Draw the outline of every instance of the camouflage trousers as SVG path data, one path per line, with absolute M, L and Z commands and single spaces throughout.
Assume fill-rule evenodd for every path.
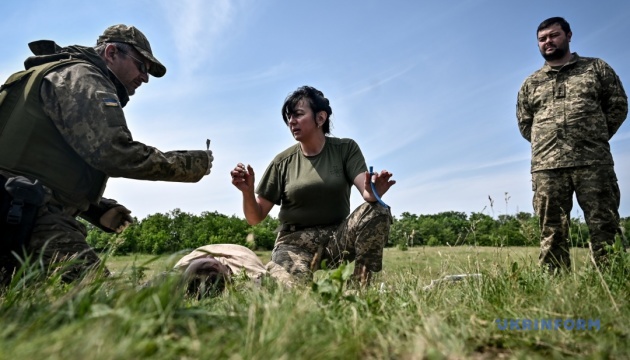
M 596 263 L 600 264 L 606 260 L 606 245 L 612 245 L 615 240 L 615 236 L 620 233 L 620 222 L 618 210 L 620 205 L 620 193 L 613 165 L 596 165 L 539 171 L 532 173 L 533 191 L 534 189 L 533 207 L 540 220 L 541 238 L 541 250 L 539 258 L 540 264 L 550 270 L 557 268 L 570 269 L 569 237 L 570 215 L 573 204 L 573 194 L 575 194 L 579 205 L 583 211 L 586 224 L 589 228 L 591 253 Z
M 10 279 L 10 274 L 27 258 L 31 264 L 37 263 L 48 272 L 61 272 L 62 281 L 69 282 L 79 279 L 85 271 L 100 264 L 100 259 L 93 249 L 86 242 L 87 231 L 85 226 L 75 218 L 78 209 L 67 207 L 50 200 L 39 208 L 33 231 L 24 251 L 19 254 L 0 254 L 0 261 L 2 265 L 2 282 L 6 284 Z M 104 273 L 108 274 L 107 268 Z
M 279 231 L 270 260 L 266 267 L 270 276 L 278 281 L 287 285 L 292 285 L 295 281 L 311 279 L 313 271 L 320 269 L 321 262 L 325 260 L 327 268 L 335 268 L 345 261 L 355 261 L 355 269 L 364 268 L 370 272 L 379 272 L 382 268 L 383 249 L 387 242 L 392 219 L 390 210 L 376 203 L 366 203 L 360 206 L 339 225 L 311 227 L 297 231 Z

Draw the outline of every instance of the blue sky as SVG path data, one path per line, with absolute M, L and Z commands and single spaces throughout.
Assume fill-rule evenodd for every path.
M 111 179 L 104 195 L 125 204 L 139 218 L 176 209 L 197 214 L 206 211 L 242 216 L 240 192 L 231 186 L 229 172 L 237 162 L 250 163 L 260 176 L 273 156 L 295 142 L 279 116 L 284 98 L 300 85 L 317 86 L 330 100 L 333 111 L 333 136 L 354 138 L 361 147 L 369 165 L 393 172 L 397 183 L 382 199 L 392 207 L 393 213 L 433 214 L 444 211 L 481 212 L 495 216 L 520 211 L 531 212 L 530 147 L 517 130 L 515 111 L 516 93 L 525 78 L 544 64 L 536 44 L 535 29 L 543 19 L 563 15 L 573 27 L 572 50 L 583 56 L 601 57 L 613 67 L 627 88 L 630 83 L 630 45 L 630 2 L 605 0 L 521 1 L 364 1 L 146 0 L 112 0 L 105 2 L 70 0 L 3 1 L 0 5 L 0 79 L 4 80 L 14 71 L 20 70 L 24 59 L 30 54 L 26 43 L 40 39 L 53 39 L 60 45 L 92 45 L 107 26 L 119 23 L 137 26 L 149 38 L 155 55 L 167 68 L 166 76 L 143 85 L 124 110 L 134 139 L 164 150 L 205 149 L 205 138 L 211 138 L 215 159 L 211 175 L 194 184 Z M 630 217 L 630 125 L 625 122 L 611 143 L 622 195 L 620 215 Z M 352 207 L 359 206 L 359 195 L 352 195 Z M 576 203 L 571 216 L 583 217 Z

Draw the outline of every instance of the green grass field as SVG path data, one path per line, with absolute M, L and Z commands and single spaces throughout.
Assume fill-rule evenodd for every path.
M 587 252 L 583 249 L 573 250 L 574 269 L 571 273 L 553 277 L 541 272 L 536 264 L 538 248 L 491 248 L 463 247 L 417 247 L 404 251 L 394 248 L 385 250 L 384 269 L 367 289 L 347 288 L 348 268 L 318 273 L 314 283 L 287 289 L 268 280 L 259 286 L 240 278 L 221 296 L 199 300 L 186 297 L 175 277 L 164 277 L 145 288 L 143 283 L 170 269 L 180 255 L 155 257 L 147 255 L 108 257 L 105 264 L 116 274 L 110 278 L 94 277 L 72 285 L 63 285 L 56 279 L 20 284 L 4 290 L 0 296 L 0 359 L 278 359 L 396 359 L 593 358 L 628 358 L 630 351 L 630 285 L 626 268 L 616 267 L 601 274 L 588 265 Z M 589 319 L 598 321 L 600 330 L 525 330 L 521 327 L 501 330 L 496 319 L 566 320 Z M 460 273 L 481 273 L 483 278 L 442 285 L 427 291 L 422 289 L 434 279 Z M 259 252 L 264 263 L 269 260 L 270 252 Z
M 484 272 L 491 271 L 493 266 L 498 264 L 508 266 L 515 262 L 523 265 L 536 266 L 539 249 L 531 247 L 506 247 L 500 248 L 460 246 L 456 247 L 412 247 L 407 251 L 401 251 L 396 248 L 385 248 L 384 253 L 384 271 L 378 276 L 382 280 L 387 280 L 391 276 L 406 272 L 411 273 L 419 280 L 430 280 L 444 275 L 471 272 Z M 118 272 L 129 271 L 132 266 L 146 267 L 145 274 L 147 279 L 161 272 L 168 271 L 184 253 L 171 255 L 159 256 L 143 254 L 111 257 L 107 259 L 107 266 L 111 271 Z M 582 268 L 588 260 L 588 252 L 584 249 L 573 248 L 572 253 L 573 265 L 574 269 Z M 256 253 L 264 264 L 270 260 L 271 251 L 257 251 Z

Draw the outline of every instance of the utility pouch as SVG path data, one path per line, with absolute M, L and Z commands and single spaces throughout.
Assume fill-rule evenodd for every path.
M 17 176 L 6 179 L 5 177 L 0 176 L 0 217 L 0 233 L 1 237 L 0 248 L 3 252 L 17 250 L 26 245 L 33 229 L 37 213 L 38 207 L 44 203 L 44 188 L 38 180 L 32 181 L 24 176 Z

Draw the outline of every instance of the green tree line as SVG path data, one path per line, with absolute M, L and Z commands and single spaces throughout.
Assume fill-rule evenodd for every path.
M 255 249 L 272 250 L 279 222 L 276 218 L 269 216 L 262 222 L 254 226 L 249 225 L 244 219 L 233 215 L 228 216 L 215 212 L 206 212 L 196 215 L 176 209 L 165 214 L 157 213 L 136 221 L 122 233 L 117 235 L 103 232 L 88 224 L 87 242 L 97 250 L 112 249 L 115 254 L 139 253 L 156 254 L 171 253 L 210 244 L 225 243 L 239 244 Z M 395 218 L 391 227 L 388 246 L 398 246 L 404 248 L 411 246 L 452 246 L 465 245 L 488 246 L 538 246 L 540 235 L 537 216 L 522 211 L 514 215 L 500 215 L 495 218 L 486 214 L 473 212 L 469 215 L 462 212 L 449 211 L 431 215 L 417 215 L 406 212 Z M 575 218 L 571 221 L 570 233 L 571 245 L 578 247 L 587 247 L 589 239 L 588 229 L 583 219 Z M 626 234 L 630 234 L 630 217 L 624 217 L 621 222 Z
M 160 213 L 152 214 L 141 220 L 134 218 L 134 223 L 119 235 L 104 232 L 90 224 L 86 223 L 88 229 L 87 242 L 98 251 L 111 249 L 114 254 L 140 253 L 155 254 L 173 253 L 185 249 L 192 249 L 208 244 L 231 243 L 259 249 L 272 249 L 274 244 L 279 221 L 272 217 L 267 217 L 263 222 L 251 227 L 244 219 L 234 216 L 228 216 L 215 212 L 204 212 L 199 215 L 182 212 L 179 208 L 164 214 Z

